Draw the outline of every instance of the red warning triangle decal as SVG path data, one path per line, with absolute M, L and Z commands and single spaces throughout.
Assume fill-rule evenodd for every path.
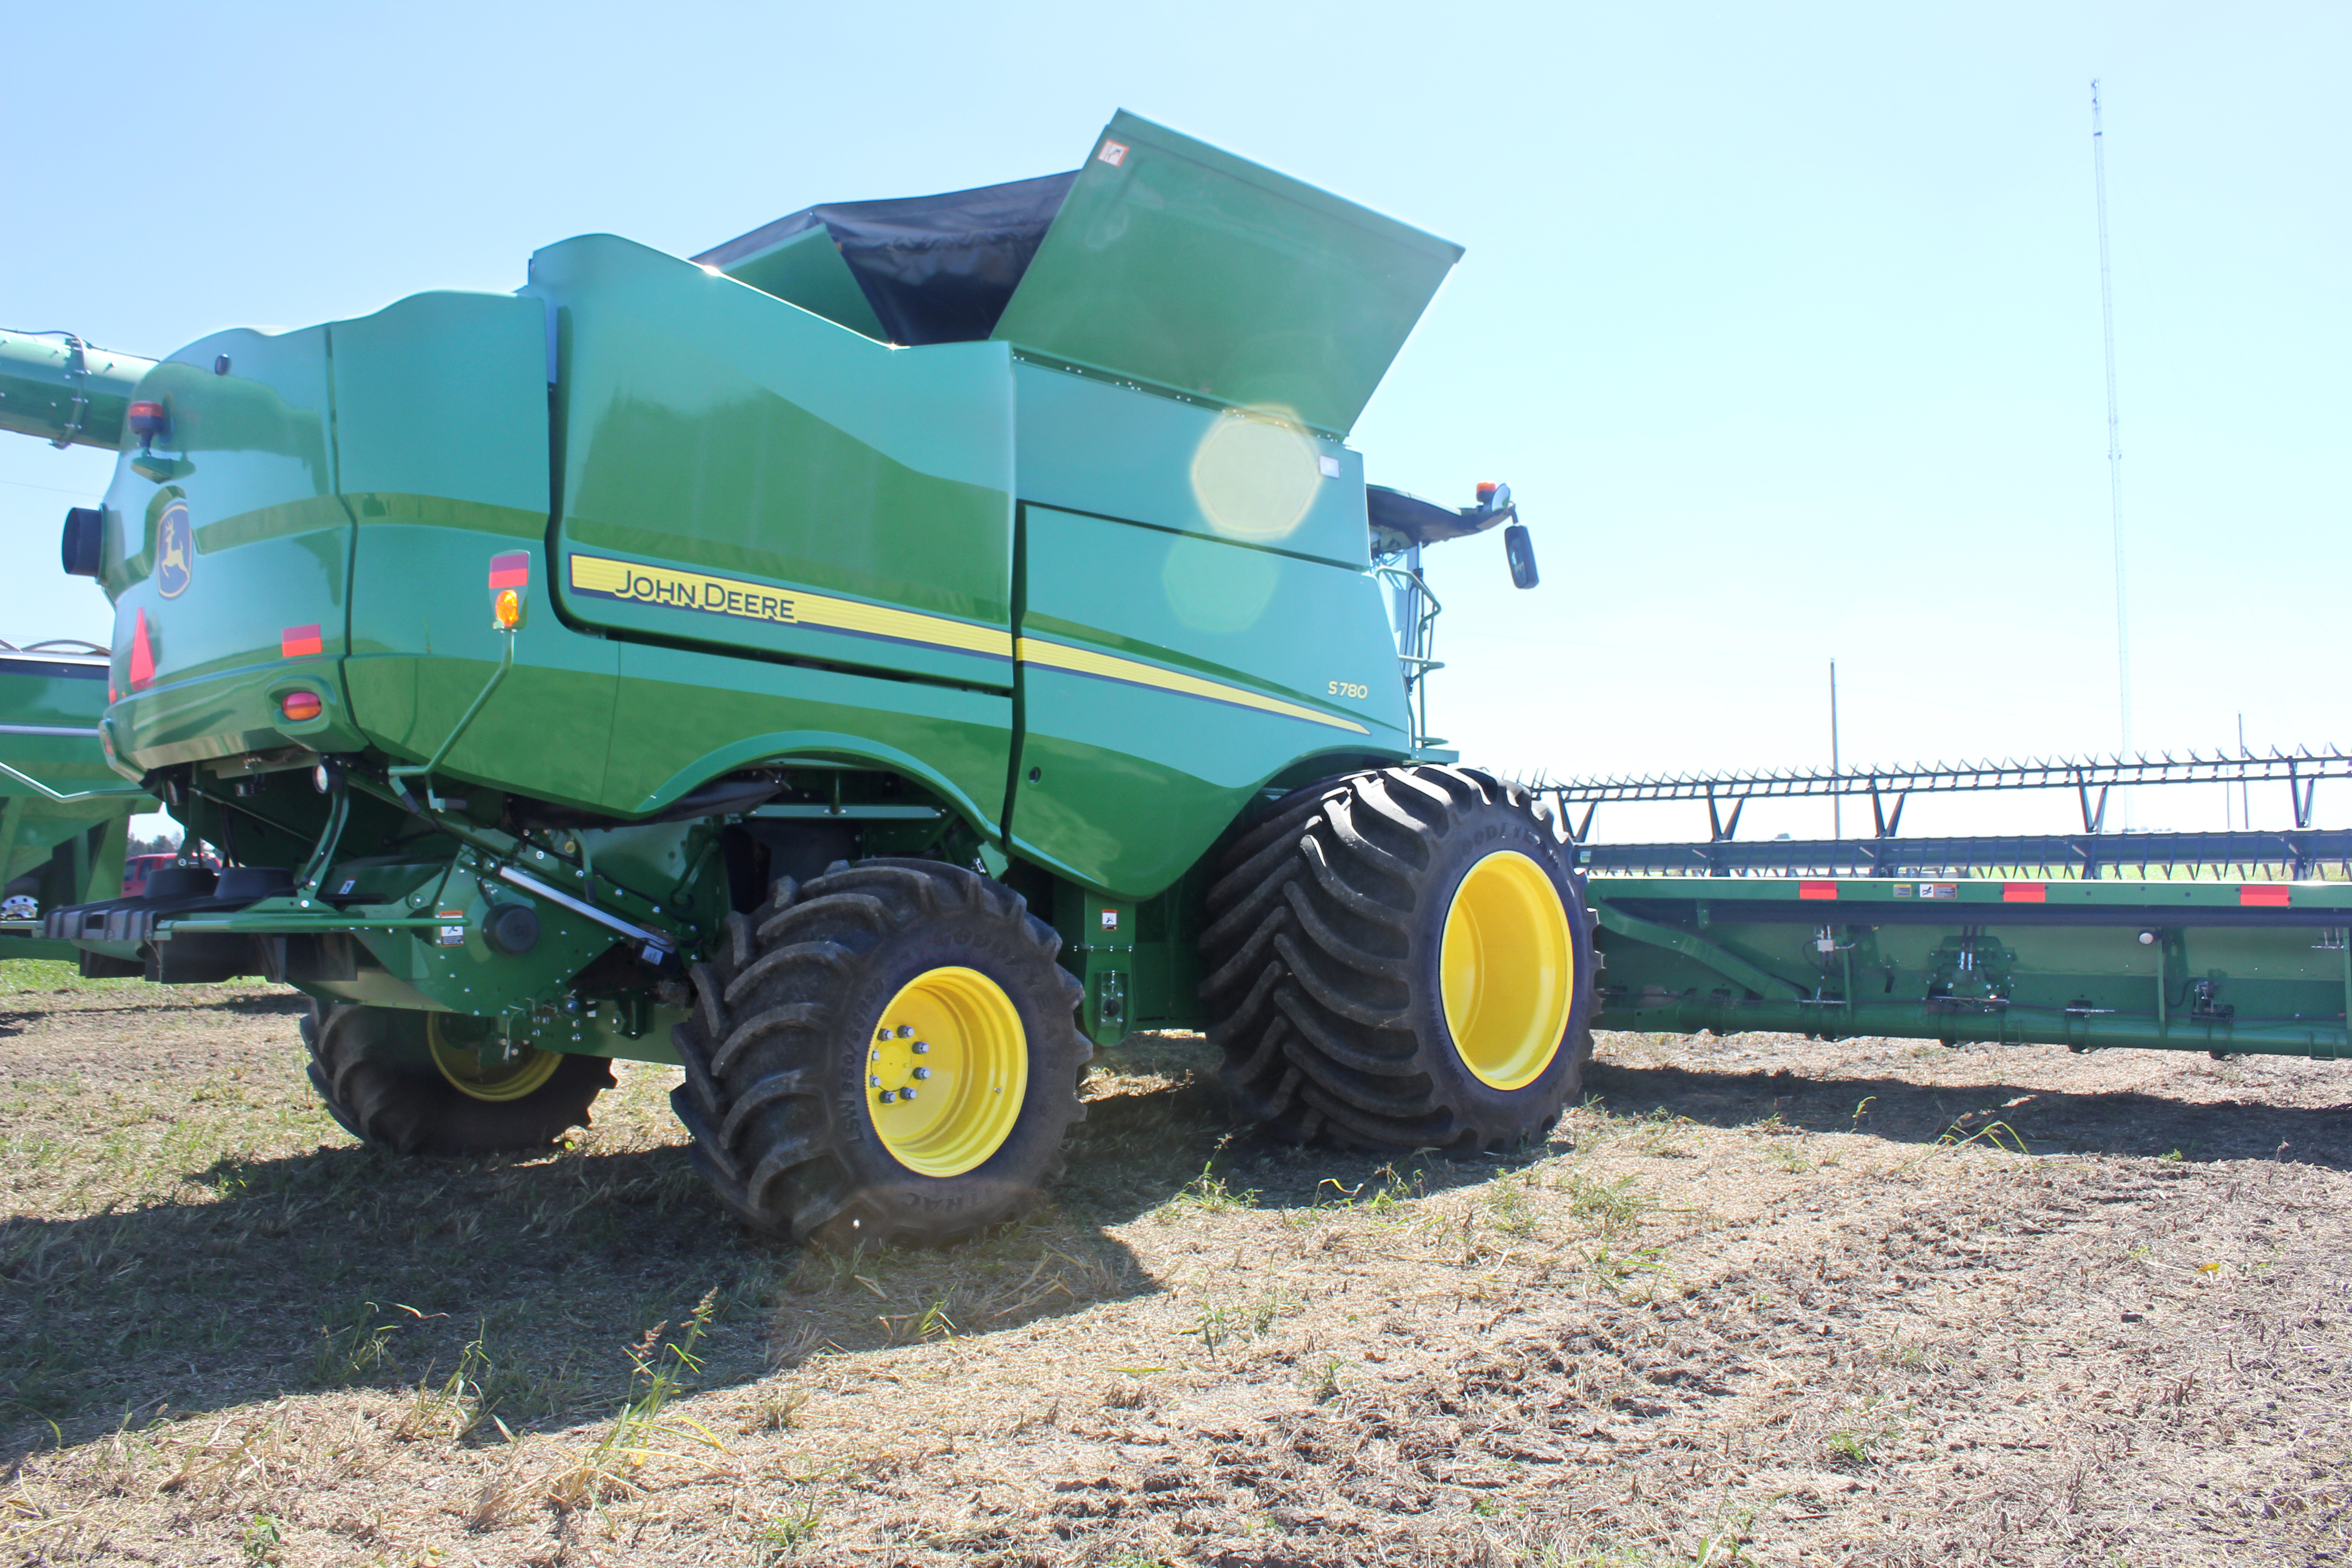
M 129 662 L 129 679 L 131 689 L 135 691 L 152 683 L 155 675 L 155 665 L 151 644 L 146 616 L 142 607 L 138 611 Z

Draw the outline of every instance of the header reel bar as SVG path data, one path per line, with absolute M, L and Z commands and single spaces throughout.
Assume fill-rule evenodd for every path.
M 2159 784 L 2285 783 L 2289 786 L 2294 827 L 2299 834 L 2311 830 L 2315 785 L 2323 779 L 2352 778 L 2352 753 L 2331 747 L 2275 749 L 2266 753 L 2109 757 L 1920 764 L 1873 769 L 1601 778 L 1541 784 L 1538 793 L 1551 796 L 1580 844 L 1587 842 L 1594 815 L 1601 803 L 1705 802 L 1709 810 L 1712 845 L 1733 838 L 1741 807 L 1750 799 L 1866 797 L 1872 802 L 1875 839 L 1891 840 L 1897 833 L 1904 803 L 1910 794 L 2070 788 L 2077 793 L 2085 837 L 2102 835 L 2108 792 L 2116 788 Z M 2184 843 L 2236 837 L 2276 842 L 2275 835 L 2145 835 Z M 2180 863 L 2216 863 L 2201 851 L 2181 857 Z M 2167 861 L 2165 853 L 2150 853 L 2147 863 Z M 2094 858 L 2113 864 L 2115 858 L 2103 852 Z M 2033 840 L 2055 846 L 2072 840 Z M 1965 845 L 1969 840 L 1922 841 Z

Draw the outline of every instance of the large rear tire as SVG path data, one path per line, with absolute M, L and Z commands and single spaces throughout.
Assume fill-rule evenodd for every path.
M 1580 1087 L 1589 1053 L 1593 979 L 1587 916 L 1560 837 L 1525 787 L 1469 768 L 1415 765 L 1339 778 L 1296 791 L 1229 847 L 1209 894 L 1202 947 L 1213 1042 L 1223 1052 L 1223 1078 L 1243 1114 L 1282 1137 L 1378 1149 L 1496 1150 L 1548 1130 Z
M 911 858 L 841 863 L 803 887 L 782 878 L 759 910 L 730 916 L 719 952 L 694 968 L 695 1010 L 673 1034 L 687 1076 L 672 1104 L 694 1139 L 692 1159 L 730 1211 L 765 1234 L 835 1247 L 940 1246 L 1020 1216 L 1059 1173 L 1066 1129 L 1083 1118 L 1076 1085 L 1091 1050 L 1074 1021 L 1082 986 L 1056 963 L 1060 938 L 1010 889 L 961 867 Z
M 544 1148 L 572 1128 L 588 1125 L 592 1100 L 614 1081 L 605 1058 L 524 1048 L 509 1054 L 494 1047 L 483 1021 L 448 1015 L 313 1000 L 299 1029 L 311 1058 L 308 1077 L 335 1121 L 362 1141 L 404 1155 L 467 1155 Z

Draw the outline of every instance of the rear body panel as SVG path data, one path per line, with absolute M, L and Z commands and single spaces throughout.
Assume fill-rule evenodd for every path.
M 530 630 L 516 640 L 514 669 L 447 753 L 450 772 L 575 805 L 601 801 L 618 660 L 609 645 L 569 635 L 548 609 L 544 543 L 551 504 L 545 312 L 539 301 L 513 297 L 435 292 L 402 300 L 373 316 L 332 327 L 338 471 L 354 531 L 350 657 L 343 672 L 355 719 L 369 742 L 405 763 L 431 757 L 497 668 L 502 649 L 489 613 L 488 574 L 490 559 L 520 552 L 529 558 Z
M 106 509 L 101 581 L 116 602 L 113 683 L 123 697 L 107 717 L 114 752 L 148 768 L 268 750 L 286 744 L 271 693 L 288 677 L 308 679 L 330 698 L 341 698 L 338 665 L 346 647 L 351 529 L 334 474 L 329 333 L 324 326 L 278 333 L 235 331 L 216 334 L 173 353 L 142 380 L 138 395 L 170 410 L 170 429 L 146 453 L 128 432 Z M 312 628 L 316 647 L 289 658 L 285 634 L 290 628 Z

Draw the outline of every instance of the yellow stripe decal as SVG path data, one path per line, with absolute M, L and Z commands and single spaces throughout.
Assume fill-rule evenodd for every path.
M 919 613 L 714 575 L 574 553 L 570 558 L 570 584 L 574 592 L 593 596 L 777 624 L 804 626 L 950 649 L 998 658 L 1011 658 L 1013 643 L 1009 632 Z
M 1025 637 L 1016 643 L 1019 661 L 1244 706 L 1366 735 L 1368 728 L 1351 721 L 1243 689 L 1087 649 Z

